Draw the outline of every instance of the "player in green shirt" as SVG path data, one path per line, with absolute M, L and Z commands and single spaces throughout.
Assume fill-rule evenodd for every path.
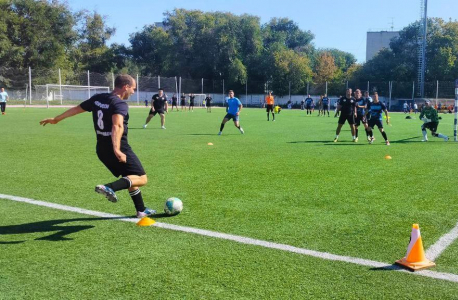
M 424 123 L 421 128 L 424 139 L 421 141 L 425 142 L 428 141 L 426 128 L 427 129 L 429 129 L 434 137 L 443 138 L 445 142 L 449 140 L 448 136 L 446 136 L 440 133 L 436 133 L 438 125 L 439 125 L 439 119 L 437 111 L 433 106 L 432 108 L 430 101 L 426 100 L 428 101 L 425 101 L 425 105 L 420 114 L 420 118 Z

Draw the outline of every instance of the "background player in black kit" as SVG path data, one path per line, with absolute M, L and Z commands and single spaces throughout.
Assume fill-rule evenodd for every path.
M 166 129 L 165 126 L 165 112 L 168 112 L 168 108 L 167 97 L 165 96 L 162 88 L 159 88 L 158 93 L 158 94 L 153 95 L 151 104 L 151 108 L 148 116 L 143 127 L 144 128 L 146 128 L 149 122 L 155 115 L 159 113 L 161 120 L 161 129 Z
M 352 138 L 354 142 L 356 138 L 355 135 L 355 128 L 354 123 L 355 125 L 356 109 L 356 99 L 351 96 L 352 92 L 350 88 L 346 90 L 346 96 L 339 99 L 337 106 L 337 114 L 339 111 L 341 112 L 338 123 L 338 126 L 336 130 L 336 136 L 333 142 L 337 142 L 338 140 L 341 129 L 347 120 L 351 128 Z
M 172 106 L 171 110 L 173 111 L 173 107 L 175 107 L 178 112 L 178 99 L 176 95 L 177 94 L 173 94 L 172 99 Z
M 40 125 L 55 124 L 67 118 L 87 111 L 92 112 L 94 128 L 96 133 L 97 139 L 96 153 L 101 162 L 108 168 L 115 177 L 123 176 L 119 180 L 103 185 L 96 185 L 95 191 L 103 195 L 112 202 L 117 202 L 117 196 L 115 192 L 124 189 L 128 189 L 135 206 L 138 218 L 154 214 L 157 212 L 145 207 L 140 189 L 139 188 L 147 183 L 147 176 L 138 158 L 129 145 L 127 140 L 129 115 L 126 100 L 135 92 L 136 86 L 135 80 L 130 75 L 118 75 L 115 80 L 115 87 L 112 93 L 97 94 L 80 104 L 53 118 L 50 118 L 40 121 Z
M 186 112 L 186 97 L 184 93 L 183 93 L 180 98 L 181 111 L 183 111 L 183 108 Z
M 208 95 L 205 99 L 207 111 L 207 113 L 210 112 L 211 114 L 212 98 L 210 94 L 209 93 Z
M 195 97 L 193 93 L 192 92 L 189 96 L 189 111 L 193 111 L 194 109 L 195 101 Z
M 358 88 L 354 93 L 355 95 L 357 111 L 357 114 L 355 122 L 355 135 L 356 137 L 355 142 L 358 142 L 358 128 L 361 124 L 362 123 L 365 129 L 368 141 L 370 141 L 370 136 L 368 128 L 366 116 L 365 111 L 366 113 L 367 105 L 368 101 L 367 98 L 363 98 L 361 92 Z

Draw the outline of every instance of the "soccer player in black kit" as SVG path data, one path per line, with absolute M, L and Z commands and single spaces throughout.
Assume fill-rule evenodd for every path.
M 146 128 L 149 122 L 155 115 L 159 113 L 161 120 L 161 129 L 166 129 L 165 126 L 165 112 L 168 112 L 168 108 L 167 97 L 165 96 L 162 88 L 159 88 L 158 93 L 158 94 L 153 95 L 151 103 L 151 108 L 148 116 L 143 127 L 144 128 Z
M 210 94 L 209 94 L 205 99 L 207 111 L 207 113 L 210 112 L 211 114 L 212 98 Z
M 346 89 L 346 97 L 341 97 L 338 101 L 337 108 L 337 112 L 341 112 L 338 122 L 338 126 L 336 130 L 336 136 L 334 142 L 338 142 L 339 135 L 342 127 L 347 120 L 349 124 L 351 129 L 353 143 L 356 139 L 355 134 L 355 128 L 354 123 L 355 125 L 356 109 L 356 99 L 351 96 L 352 92 L 352 88 Z
M 194 94 L 191 93 L 189 96 L 189 111 L 191 111 L 191 107 L 193 112 L 194 108 L 195 102 L 195 98 Z
M 67 118 L 87 111 L 92 112 L 94 128 L 96 133 L 97 139 L 96 153 L 99 159 L 110 171 L 116 177 L 123 176 L 116 181 L 95 187 L 96 192 L 103 195 L 111 202 L 117 202 L 117 197 L 116 192 L 127 188 L 133 201 L 139 218 L 151 215 L 156 213 L 156 211 L 145 207 L 140 189 L 138 188 L 147 184 L 147 176 L 142 166 L 140 161 L 129 145 L 127 140 L 129 115 L 126 100 L 135 92 L 136 86 L 135 80 L 130 75 L 118 75 L 115 80 L 115 87 L 112 93 L 105 93 L 95 95 L 89 99 L 57 116 L 40 121 L 40 125 L 55 124 Z
M 173 94 L 172 99 L 172 106 L 171 110 L 173 111 L 173 107 L 175 106 L 175 107 L 178 112 L 178 99 L 176 95 L 177 94 Z
M 370 136 L 368 128 L 367 121 L 365 113 L 367 108 L 368 102 L 367 98 L 363 98 L 362 95 L 361 90 L 357 89 L 354 94 L 355 94 L 356 105 L 357 109 L 357 114 L 355 122 L 355 135 L 356 137 L 355 142 L 358 142 L 358 128 L 361 124 L 362 123 L 365 129 L 368 141 L 370 141 Z

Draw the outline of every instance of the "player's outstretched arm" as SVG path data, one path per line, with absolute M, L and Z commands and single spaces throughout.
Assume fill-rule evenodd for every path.
M 56 124 L 65 119 L 81 113 L 86 112 L 85 110 L 80 107 L 79 105 L 69 109 L 63 113 L 53 118 L 51 118 L 45 119 L 40 121 L 39 124 L 44 126 L 47 124 Z

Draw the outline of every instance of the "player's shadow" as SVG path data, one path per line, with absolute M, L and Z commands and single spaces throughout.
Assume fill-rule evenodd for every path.
M 313 141 L 296 141 L 286 142 L 289 144 L 294 144 L 311 143 L 324 143 L 326 144 L 330 143 L 334 143 L 333 142 L 332 140 L 322 140 L 318 141 L 317 140 Z
M 150 217 L 154 219 L 167 218 L 174 217 L 178 215 L 178 214 L 173 215 L 169 215 L 165 213 L 157 213 L 159 214 L 155 214 Z
M 35 233 L 53 233 L 43 237 L 37 238 L 34 240 L 55 241 L 64 241 L 73 240 L 72 238 L 66 237 L 67 235 L 96 227 L 92 225 L 68 225 L 70 226 L 61 225 L 69 222 L 92 221 L 116 219 L 118 218 L 74 218 L 76 219 L 67 219 L 51 220 L 28 223 L 18 225 L 0 226 L 0 237 L 3 235 L 26 234 Z M 0 241 L 0 244 L 16 244 L 26 242 L 24 241 L 16 241 L 6 242 Z M 118 217 L 121 218 L 125 217 Z
M 218 135 L 214 133 L 210 134 L 211 133 L 207 134 L 185 134 L 183 135 L 194 136 L 214 136 Z
M 422 137 L 420 136 L 416 136 L 414 137 L 403 139 L 390 141 L 390 143 L 397 143 L 401 144 L 408 143 L 422 143 L 421 140 L 418 139 Z

